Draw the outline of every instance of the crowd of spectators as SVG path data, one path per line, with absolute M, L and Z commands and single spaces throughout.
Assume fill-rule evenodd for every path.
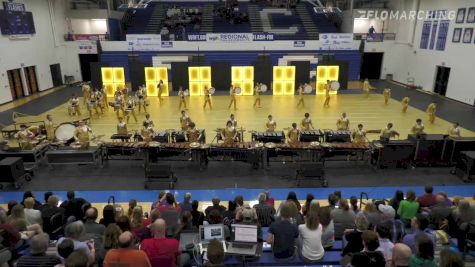
M 361 202 L 355 197 L 344 198 L 340 191 L 329 195 L 328 205 L 322 206 L 310 193 L 302 206 L 297 197 L 293 191 L 275 210 L 275 201 L 267 191 L 259 194 L 257 203 L 251 207 L 242 196 L 237 196 L 224 207 L 218 197 L 214 197 L 211 205 L 200 211 L 199 202 L 192 199 L 191 193 L 186 193 L 182 202 L 178 203 L 173 194 L 161 191 L 149 214 L 135 200 L 131 200 L 127 210 L 116 204 L 104 206 L 102 219 L 98 219 L 98 210 L 85 199 L 76 197 L 73 191 L 67 192 L 67 200 L 59 205 L 59 198 L 50 192 L 46 193 L 44 203 L 39 202 L 33 193 L 25 192 L 22 202 L 11 201 L 6 211 L 0 211 L 0 266 L 50 266 L 78 267 L 83 266 L 171 266 L 192 266 L 194 258 L 189 248 L 180 247 L 180 236 L 184 233 L 198 233 L 199 225 L 210 224 L 223 224 L 227 241 L 231 238 L 230 228 L 232 224 L 257 225 L 259 242 L 266 242 L 271 245 L 274 258 L 278 261 L 288 261 L 298 257 L 305 263 L 314 264 L 322 261 L 327 251 L 332 250 L 336 240 L 342 240 L 341 266 L 368 267 L 400 266 L 419 267 L 451 267 L 464 266 L 463 255 L 467 238 L 473 240 L 475 229 L 475 207 L 461 197 L 448 198 L 444 192 L 434 194 L 432 186 L 426 186 L 424 194 L 417 197 L 412 189 L 405 193 L 397 191 L 391 200 L 376 200 Z M 220 242 L 209 243 L 205 266 L 224 266 L 225 254 Z M 268 227 L 267 236 L 262 235 L 262 227 Z M 457 238 L 457 245 L 450 245 L 451 238 Z
M 200 8 L 190 8 L 174 6 L 166 11 L 166 17 L 163 22 L 163 26 L 161 30 L 160 34 L 165 35 L 172 34 L 175 36 L 175 40 L 186 40 L 186 29 L 188 25 L 193 25 L 193 32 L 199 32 L 201 27 L 202 17 L 202 12 Z

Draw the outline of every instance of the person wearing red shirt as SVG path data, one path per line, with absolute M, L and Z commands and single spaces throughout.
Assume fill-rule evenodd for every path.
M 181 209 L 179 205 L 175 202 L 175 198 L 173 194 L 169 193 L 167 193 L 166 196 L 165 203 L 161 204 L 157 207 L 161 214 L 162 212 L 162 214 L 166 211 L 170 209 L 174 209 L 175 210 L 179 213 L 181 213 Z
M 420 206 L 421 207 L 425 207 L 430 208 L 436 205 L 437 204 L 436 197 L 433 193 L 433 187 L 431 186 L 425 186 L 425 194 L 421 196 L 418 197 L 417 201 L 419 202 Z
M 150 261 L 147 256 L 143 251 L 134 249 L 135 238 L 133 233 L 126 231 L 119 236 L 119 249 L 110 249 L 107 253 L 104 260 L 104 267 L 151 267 Z
M 188 259 L 188 255 L 183 253 L 183 257 L 179 248 L 179 242 L 175 239 L 170 238 L 166 238 L 166 222 L 162 219 L 158 219 L 152 224 L 151 228 L 154 238 L 148 239 L 143 240 L 140 249 L 144 251 L 147 255 L 151 263 L 152 267 L 170 267 L 183 266 L 187 263 Z

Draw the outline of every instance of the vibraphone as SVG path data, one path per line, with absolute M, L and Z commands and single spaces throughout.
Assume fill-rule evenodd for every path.
M 274 148 L 268 147 L 266 148 L 264 157 L 266 160 L 268 167 L 272 158 L 283 158 L 279 161 L 285 162 L 287 158 L 292 160 L 290 161 L 307 162 L 315 162 L 320 161 L 322 153 L 322 148 L 317 145 L 311 145 L 311 142 L 300 142 L 295 144 L 285 143 L 275 144 Z
M 341 160 L 348 160 L 348 156 L 357 156 L 352 159 L 359 160 L 365 160 L 364 155 L 367 153 L 372 153 L 372 146 L 368 143 L 355 143 L 346 142 L 342 143 L 323 143 L 319 145 L 323 148 L 323 153 L 322 157 L 326 159 L 329 158 L 333 158 L 332 160 L 338 160 L 338 158 L 334 158 L 336 156 L 346 156 Z
M 252 164 L 256 168 L 258 168 L 260 163 L 262 162 L 263 148 L 258 146 L 258 143 L 254 142 L 244 142 L 240 143 L 227 144 L 221 143 L 216 144 L 216 143 L 210 145 L 206 152 L 206 158 L 216 159 L 221 160 L 226 160 L 241 161 L 246 162 Z
M 270 142 L 277 143 L 281 143 L 285 142 L 285 136 L 283 131 L 279 132 L 256 132 L 252 133 L 251 137 L 252 141 L 259 142 L 267 143 Z
M 152 140 L 158 142 L 162 143 L 166 143 L 170 142 L 170 133 L 166 131 L 160 131 L 162 132 L 157 132 L 152 138 Z
M 109 138 L 112 140 L 125 140 L 129 141 L 132 136 L 132 134 L 114 134 Z
M 325 141 L 323 139 L 324 135 L 322 131 L 318 129 L 314 129 L 316 130 L 309 130 L 301 131 L 300 136 L 300 141 L 303 142 L 311 142 L 316 141 L 321 142 Z
M 110 142 L 104 144 L 106 159 L 115 159 L 115 156 L 121 156 L 128 157 L 132 159 L 139 159 L 141 153 L 140 152 L 149 145 L 145 142 Z
M 325 142 L 329 143 L 336 142 L 348 143 L 351 142 L 351 131 L 345 130 L 336 130 L 326 129 L 324 130 Z

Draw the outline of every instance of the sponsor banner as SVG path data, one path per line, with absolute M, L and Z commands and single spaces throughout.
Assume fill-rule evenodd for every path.
M 128 46 L 128 50 L 131 51 L 156 51 L 160 50 L 161 46 L 161 35 L 157 34 L 134 34 L 132 35 L 126 35 L 126 39 Z
M 173 42 L 171 41 L 162 41 L 161 44 L 161 48 L 173 48 Z
M 294 47 L 305 47 L 305 41 L 294 41 L 293 44 Z
M 82 54 L 95 54 L 97 49 L 97 47 L 95 41 L 83 40 L 77 40 L 79 41 L 75 41 L 80 51 L 79 53 Z
M 274 34 L 270 33 L 253 33 L 253 41 L 274 41 Z
M 320 51 L 321 50 L 354 50 L 353 45 L 353 34 L 335 34 L 330 33 L 326 34 L 320 34 L 319 39 L 321 43 Z
M 208 42 L 218 42 L 233 43 L 252 42 L 253 40 L 253 34 L 251 33 L 209 33 L 205 35 Z
M 198 41 L 204 41 L 202 42 L 206 41 L 206 34 L 204 33 L 199 33 L 197 34 L 188 34 L 187 37 L 187 41 L 193 42 Z
M 104 39 L 105 35 L 97 34 L 74 34 L 74 40 L 89 40 L 93 41 L 102 40 Z
M 25 12 L 25 5 L 23 3 L 9 2 L 3 2 L 4 11 L 5 10 L 12 11 L 16 11 Z

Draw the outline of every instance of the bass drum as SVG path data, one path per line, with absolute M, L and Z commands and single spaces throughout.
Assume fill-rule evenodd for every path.
M 330 86 L 332 90 L 337 91 L 340 89 L 340 83 L 337 81 L 332 81 Z
M 313 91 L 313 89 L 311 85 L 308 84 L 304 86 L 304 93 L 309 94 L 311 94 Z
M 235 89 L 235 93 L 237 94 L 241 94 L 241 88 L 240 87 L 236 87 Z
M 260 85 L 261 92 L 265 93 L 268 89 L 267 85 L 263 84 Z
M 55 136 L 57 140 L 61 142 L 68 143 L 74 142 L 74 132 L 76 128 L 72 123 L 63 123 L 56 128 L 55 132 Z

